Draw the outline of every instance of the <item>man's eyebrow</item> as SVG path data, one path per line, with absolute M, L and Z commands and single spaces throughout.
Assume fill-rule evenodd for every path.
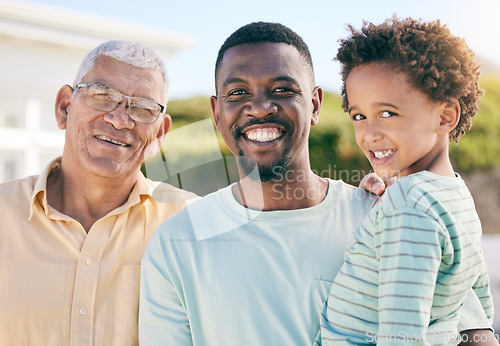
M 296 85 L 300 85 L 299 84 L 296 79 L 293 78 L 289 76 L 280 76 L 273 78 L 269 81 L 273 82 L 278 82 L 280 81 L 292 83 Z M 244 79 L 237 77 L 231 77 L 233 78 L 229 78 L 223 82 L 222 87 L 223 88 L 227 86 L 228 85 L 235 83 L 240 83 L 244 84 L 248 83 Z
M 86 82 L 90 84 L 95 84 L 100 86 L 109 87 L 107 88 L 112 88 L 108 82 L 107 81 L 100 78 L 99 78 L 92 81 Z
M 299 85 L 299 84 L 296 79 L 293 78 L 289 76 L 279 76 L 272 79 L 271 80 L 272 82 L 276 82 L 280 81 L 293 83 L 294 84 Z
M 238 77 L 233 77 L 225 80 L 222 85 L 222 88 L 226 87 L 228 85 L 235 83 L 246 83 L 246 81 Z

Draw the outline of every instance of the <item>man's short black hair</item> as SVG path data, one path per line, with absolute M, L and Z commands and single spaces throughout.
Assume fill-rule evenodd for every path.
M 310 71 L 313 83 L 314 81 L 314 73 L 311 55 L 308 47 L 301 37 L 289 28 L 279 23 L 263 22 L 253 22 L 240 28 L 228 37 L 219 50 L 215 67 L 215 85 L 217 90 L 218 72 L 224 55 L 227 50 L 233 47 L 245 44 L 260 43 L 270 42 L 271 43 L 284 43 L 295 47 L 303 58 Z

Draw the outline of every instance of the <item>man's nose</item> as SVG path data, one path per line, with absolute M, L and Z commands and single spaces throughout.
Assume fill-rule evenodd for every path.
M 277 104 L 264 92 L 261 92 L 254 95 L 249 101 L 249 103 L 246 109 L 246 115 L 255 117 L 259 118 L 263 118 L 268 116 L 272 116 L 277 114 L 278 108 Z
M 130 108 L 130 104 L 128 99 L 122 99 L 118 104 L 114 110 L 107 112 L 104 116 L 104 120 L 113 125 L 117 129 L 132 129 L 135 125 L 134 120 L 130 118 L 129 113 Z

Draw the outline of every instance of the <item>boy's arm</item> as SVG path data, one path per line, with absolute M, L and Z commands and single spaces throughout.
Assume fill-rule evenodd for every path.
M 378 289 L 379 301 L 379 324 L 378 337 L 381 344 L 389 343 L 395 339 L 406 344 L 426 344 L 426 339 L 431 336 L 426 334 L 428 329 L 432 304 L 435 291 L 435 285 L 441 260 L 442 249 L 445 241 L 441 227 L 437 221 L 422 212 L 410 207 L 399 208 L 384 216 L 376 226 L 375 231 L 375 245 L 379 250 L 379 285 Z
M 482 345 L 486 346 L 493 345 L 498 345 L 498 341 L 493 333 L 491 329 L 491 323 L 486 314 L 480 301 L 475 292 L 471 288 L 462 308 L 461 318 L 458 326 L 461 336 L 461 341 L 460 345 Z
M 151 239 L 144 256 L 142 260 L 141 269 L 141 275 L 139 317 L 139 340 L 141 345 L 192 345 L 192 340 L 189 322 L 186 312 L 170 278 L 167 272 L 167 268 L 164 264 L 165 259 L 163 255 L 159 242 L 158 231 Z

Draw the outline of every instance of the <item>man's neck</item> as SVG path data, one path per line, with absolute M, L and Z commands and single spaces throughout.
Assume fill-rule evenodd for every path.
M 47 180 L 47 200 L 49 205 L 60 212 L 71 217 L 80 223 L 87 233 L 95 222 L 113 210 L 124 204 L 128 199 L 131 192 L 137 180 L 137 176 L 126 179 L 110 179 L 101 177 L 89 176 L 82 177 L 66 172 L 62 165 L 60 169 L 50 174 Z
M 268 211 L 275 210 L 290 210 L 301 209 L 311 207 L 320 203 L 325 199 L 328 189 L 328 181 L 318 176 L 309 169 L 301 176 L 283 175 L 278 179 L 271 180 L 265 183 L 253 180 L 247 177 L 243 177 L 232 189 L 233 194 L 238 202 L 246 207 L 251 209 Z

